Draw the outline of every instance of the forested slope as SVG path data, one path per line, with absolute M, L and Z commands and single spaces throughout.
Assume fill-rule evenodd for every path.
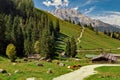
M 11 43 L 15 45 L 17 53 L 17 56 L 21 57 L 24 56 L 31 54 L 37 53 L 42 55 L 43 56 L 47 57 L 45 58 L 50 58 L 56 55 L 57 50 L 61 49 L 59 53 L 64 50 L 65 46 L 65 42 L 68 37 L 70 37 L 74 36 L 76 40 L 79 37 L 81 30 L 82 27 L 63 21 L 50 14 L 49 13 L 35 8 L 32 0 L 0 0 L 0 53 L 1 55 L 5 55 L 7 45 L 8 45 Z M 119 44 L 119 41 L 105 36 L 101 33 L 100 32 L 100 35 L 93 36 L 97 33 L 94 32 L 89 29 L 85 31 L 85 36 L 83 33 L 83 37 L 82 42 L 78 47 L 79 49 L 81 45 L 84 50 L 84 48 L 93 48 L 97 47 L 98 48 L 100 47 L 107 48 L 108 46 L 112 46 L 111 48 L 118 47 L 120 46 L 114 44 Z M 91 39 L 92 35 L 95 39 L 100 39 L 98 40 L 103 42 L 100 44 L 98 44 L 98 41 L 91 40 L 92 38 Z M 104 47 L 104 44 L 102 43 L 106 43 L 107 46 Z M 113 41 L 113 45 L 112 44 Z M 106 38 L 103 38 L 104 37 Z M 108 41 L 109 40 L 111 41 Z

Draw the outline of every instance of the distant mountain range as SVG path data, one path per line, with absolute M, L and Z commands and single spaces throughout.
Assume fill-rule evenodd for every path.
M 90 25 L 90 24 L 95 28 L 96 28 L 100 31 L 108 30 L 111 31 L 120 31 L 120 26 L 113 25 L 106 23 L 103 22 L 99 20 L 92 19 L 89 17 L 88 17 L 74 9 L 65 8 L 63 9 L 57 9 L 51 12 L 53 15 L 63 20 L 69 20 L 74 21 L 77 25 L 79 23 L 83 25 Z

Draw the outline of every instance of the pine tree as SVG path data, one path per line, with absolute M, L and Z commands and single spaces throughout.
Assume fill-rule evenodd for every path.
M 22 27 L 24 27 L 22 22 L 21 21 L 17 28 L 17 32 L 16 36 L 17 34 L 16 39 L 17 42 L 16 43 L 16 48 L 18 52 L 17 56 L 21 56 L 20 57 L 24 56 L 23 50 L 24 52 L 24 39 L 23 34 Z M 22 19 L 21 18 L 21 20 L 22 20 Z
M 7 42 L 5 43 L 10 44 L 8 43 L 12 42 L 11 34 L 12 28 L 12 24 L 13 20 L 12 22 L 12 16 L 10 15 L 7 16 L 7 14 L 5 17 L 5 21 L 6 25 L 5 23 L 6 28 L 5 33 L 5 38 Z
M 69 57 L 75 57 L 77 53 L 76 51 L 77 49 L 76 43 L 74 38 L 73 36 L 70 40 L 68 39 L 67 43 L 66 41 L 66 45 L 65 54 Z
M 58 34 L 60 31 L 60 24 L 58 19 L 56 23 L 56 28 L 55 29 Z
M 68 23 L 72 23 L 71 17 L 70 16 L 68 21 L 70 22 Z
M 55 49 L 54 51 L 55 47 L 54 42 L 55 44 L 54 39 L 54 33 L 51 34 L 50 27 L 48 26 L 46 26 L 43 31 L 42 34 L 42 36 L 40 40 L 40 46 L 41 50 L 40 51 L 42 56 L 46 56 L 44 57 L 49 58 L 55 57 L 54 56 Z
M 71 54 L 71 44 L 69 40 L 68 39 L 66 43 L 65 54 L 69 57 Z
M 94 29 L 91 23 L 88 27 L 90 27 L 88 28 L 94 31 Z M 95 30 L 98 31 L 98 29 Z
M 118 34 L 118 38 L 120 41 L 120 31 Z
M 107 30 L 104 30 L 104 34 L 107 34 Z
M 54 34 L 54 26 L 52 21 L 49 22 L 50 32 L 51 36 L 53 32 Z
M 77 48 L 76 44 L 75 39 L 73 36 L 71 39 L 71 55 L 69 56 L 74 57 L 75 57 L 77 53 L 77 51 L 76 53 Z
M 46 57 L 47 59 L 49 55 L 49 33 L 47 29 L 46 28 L 42 34 L 42 37 L 40 41 L 41 47 L 40 46 L 41 50 L 41 55 Z
M 19 24 L 19 20 L 18 16 L 14 18 L 12 29 L 11 33 L 12 43 L 14 43 L 16 46 L 16 44 L 17 40 L 16 42 L 17 32 L 18 34 L 17 29 Z
M 38 41 L 40 42 L 39 47 L 40 51 L 39 52 L 40 54 L 46 55 L 44 56 L 50 58 L 54 56 L 55 56 L 55 39 L 58 38 L 60 30 L 60 25 L 59 20 L 56 21 L 56 25 L 54 26 L 53 20 L 49 19 L 48 15 L 47 15 L 35 8 L 34 9 L 34 4 L 32 0 L 1 0 L 0 3 L 0 10 L 2 17 L 0 15 L 0 51 L 1 53 L 5 53 L 6 46 L 11 43 L 13 43 L 15 45 L 17 53 L 17 56 L 22 56 L 35 53 L 39 53 L 38 52 L 35 51 L 34 50 L 34 46 L 37 40 Z M 5 52 L 2 52 L 3 51 Z
M 0 50 L 1 54 L 4 54 L 5 52 L 5 24 L 3 18 L 3 17 L 0 13 Z
M 33 53 L 32 50 L 34 48 L 31 48 L 31 41 L 30 43 L 29 39 L 25 39 L 24 42 L 24 49 L 25 55 L 27 55 L 28 57 L 28 55 Z

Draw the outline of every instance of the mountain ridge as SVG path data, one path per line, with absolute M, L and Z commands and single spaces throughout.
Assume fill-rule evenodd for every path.
M 49 12 L 51 13 L 55 16 L 63 20 L 71 20 L 73 22 L 74 20 L 74 23 L 79 24 L 79 23 L 83 25 L 90 25 L 91 24 L 95 29 L 99 29 L 98 30 L 103 32 L 105 30 L 112 31 L 110 32 L 116 31 L 120 31 L 120 28 L 117 26 L 106 23 L 102 21 L 93 19 L 81 13 L 74 9 L 66 8 L 62 8 L 64 9 L 57 9 L 53 11 Z

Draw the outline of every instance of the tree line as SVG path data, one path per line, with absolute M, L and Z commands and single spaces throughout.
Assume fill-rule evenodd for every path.
M 0 0 L 0 55 L 5 56 L 7 55 L 11 60 L 12 61 L 13 61 L 18 57 L 28 56 L 30 54 L 39 54 L 47 59 L 48 58 L 53 58 L 57 55 L 56 52 L 56 47 L 55 43 L 59 37 L 60 29 L 60 23 L 59 19 L 55 19 L 54 22 L 48 15 L 41 11 L 35 8 L 34 9 L 34 4 L 32 0 Z M 71 57 L 75 57 L 76 53 L 76 45 L 74 37 L 73 39 L 72 37 L 70 41 L 66 42 L 66 55 L 70 56 Z M 69 44 L 70 42 L 70 46 Z M 68 49 L 69 48 L 71 49 Z
M 108 30 L 104 30 L 104 34 L 113 38 L 116 39 L 120 40 L 120 32 L 114 32 L 116 31 L 111 32 Z
M 15 47 L 16 51 L 18 57 L 26 56 L 30 54 L 34 54 L 37 53 L 42 55 L 46 57 L 47 58 L 52 58 L 55 54 L 55 41 L 58 36 L 58 35 L 60 31 L 60 27 L 59 20 L 54 21 L 54 22 L 45 14 L 38 10 L 39 9 L 34 8 L 34 5 L 32 0 L 0 0 L 0 53 L 1 55 L 5 55 L 6 52 L 8 53 L 9 51 L 5 51 L 10 49 L 10 47 L 7 48 L 9 49 L 6 49 L 9 44 L 13 44 L 16 48 Z M 5 5 L 2 5 L 3 4 Z

